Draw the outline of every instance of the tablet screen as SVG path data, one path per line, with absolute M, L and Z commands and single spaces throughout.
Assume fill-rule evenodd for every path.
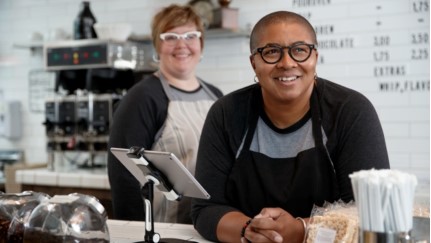
M 209 199 L 210 195 L 206 191 L 175 155 L 173 153 L 160 151 L 144 150 L 143 157 L 137 158 L 131 158 L 127 155 L 130 150 L 123 148 L 111 148 L 111 151 L 117 158 L 143 186 L 147 181 L 146 177 L 150 172 L 144 164 L 148 162 L 155 166 L 160 172 L 162 172 L 172 185 L 176 193 L 184 196 L 196 198 Z

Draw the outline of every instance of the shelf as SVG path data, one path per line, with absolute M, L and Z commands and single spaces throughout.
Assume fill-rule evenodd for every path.
M 217 28 L 211 29 L 212 28 L 205 30 L 204 34 L 206 39 L 211 39 L 232 38 L 239 38 L 243 37 L 248 38 L 250 35 L 250 33 L 246 31 L 242 30 L 222 29 L 215 29 Z M 134 41 L 147 43 L 147 41 L 150 45 L 152 41 L 150 35 L 142 35 L 132 34 L 129 38 L 130 41 Z
M 22 42 L 13 44 L 13 47 L 18 48 L 24 48 L 26 49 L 31 48 L 29 49 L 36 48 L 41 48 L 43 47 L 43 43 L 45 42 L 41 41 L 30 41 L 28 42 Z
M 234 38 L 249 38 L 250 34 L 248 31 L 237 29 L 239 30 L 226 29 L 216 28 L 210 29 L 205 30 L 205 39 L 211 39 Z M 13 47 L 15 48 L 30 49 L 33 53 L 37 50 L 42 50 L 45 42 L 41 41 L 30 41 L 26 42 L 13 43 Z M 151 36 L 146 34 L 147 35 L 140 35 L 132 34 L 128 39 L 128 41 L 137 42 L 141 42 L 151 45 L 152 43 Z M 67 40 L 72 42 L 74 40 Z M 96 40 L 91 40 L 94 41 Z
M 248 38 L 250 35 L 250 33 L 244 30 L 239 30 L 241 29 L 236 30 L 226 29 L 209 29 L 205 31 L 205 37 L 208 39 L 230 38 L 239 38 L 244 37 Z

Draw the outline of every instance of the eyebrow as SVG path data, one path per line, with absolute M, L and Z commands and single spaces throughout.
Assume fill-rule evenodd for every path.
M 287 46 L 290 46 L 298 44 L 308 44 L 307 42 L 303 41 L 298 41 L 294 42 Z M 275 46 L 280 47 L 278 46 L 283 46 L 285 45 L 281 45 L 277 43 L 267 43 L 263 46 Z
M 201 32 L 198 30 L 193 30 L 191 31 L 187 31 L 182 33 L 172 32 L 163 32 L 160 34 L 167 33 L 172 34 L 183 35 L 188 33 L 192 33 Z

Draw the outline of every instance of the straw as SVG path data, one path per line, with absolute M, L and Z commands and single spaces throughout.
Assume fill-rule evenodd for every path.
M 407 232 L 411 230 L 413 226 L 413 214 L 414 192 L 417 184 L 417 180 L 415 176 L 410 174 L 399 171 L 386 169 L 380 170 L 370 169 L 372 170 L 364 170 L 353 173 L 350 175 L 353 191 L 359 214 L 359 221 L 361 229 L 374 232 Z

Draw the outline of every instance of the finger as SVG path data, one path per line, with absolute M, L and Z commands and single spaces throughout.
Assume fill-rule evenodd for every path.
M 259 218 L 254 218 L 250 224 L 249 227 L 252 227 L 253 229 L 260 230 L 275 230 L 278 224 L 273 218 L 269 217 L 261 217 Z
M 276 221 L 272 218 L 265 217 L 265 218 L 261 217 L 259 218 L 254 218 L 248 228 L 250 230 L 263 236 L 265 236 L 266 240 L 270 240 L 273 242 L 280 242 L 284 241 L 282 236 L 279 232 L 281 227 L 280 223 Z
M 247 243 L 251 242 L 256 243 L 263 243 L 272 242 L 271 240 L 264 235 L 260 234 L 259 232 L 255 231 L 250 227 L 247 231 L 245 235 L 245 237 L 248 241 Z M 244 243 L 243 241 L 242 243 Z
M 259 235 L 265 236 L 265 238 L 270 240 L 270 241 L 279 243 L 283 242 L 283 238 L 281 234 L 274 230 L 257 230 L 254 232 L 261 234 Z
M 260 217 L 261 218 L 265 217 L 269 217 L 275 219 L 276 219 L 282 215 L 283 215 L 285 211 L 279 208 L 265 208 L 261 210 L 262 211 L 258 214 Z
M 250 229 L 249 232 L 247 232 L 246 236 L 248 240 L 254 243 L 258 243 L 269 242 L 279 243 L 283 242 L 283 240 L 282 236 L 275 231 L 271 230 L 256 230 Z M 247 242 L 243 242 L 241 243 L 245 243 Z

